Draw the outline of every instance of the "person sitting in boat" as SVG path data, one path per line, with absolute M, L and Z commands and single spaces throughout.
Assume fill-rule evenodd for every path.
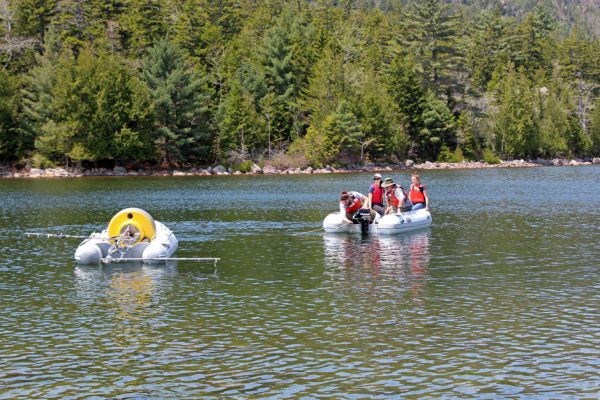
M 349 223 L 353 223 L 352 218 L 354 213 L 360 209 L 368 202 L 368 198 L 359 192 L 353 191 L 348 192 L 343 190 L 340 197 L 340 212 L 342 215 L 344 222 Z
M 424 209 L 428 211 L 429 209 L 429 201 L 426 186 L 421 184 L 420 175 L 416 172 L 411 175 L 411 184 L 409 192 L 409 198 L 413 204 L 412 210 Z
M 376 173 L 373 177 L 374 183 L 369 187 L 368 192 L 369 207 L 376 212 L 383 216 L 385 212 L 384 201 L 384 190 L 381 185 L 382 185 L 382 178 L 380 174 Z
M 409 211 L 412 209 L 412 204 L 406 193 L 405 189 L 401 185 L 394 183 L 393 178 L 386 178 L 382 186 L 386 191 L 385 193 L 387 206 L 385 214 Z

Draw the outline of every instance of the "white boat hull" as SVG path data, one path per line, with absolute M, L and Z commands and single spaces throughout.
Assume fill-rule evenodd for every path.
M 151 262 L 155 259 L 160 258 L 170 258 L 178 248 L 178 241 L 172 231 L 163 224 L 158 221 L 154 221 L 156 229 L 156 236 L 151 242 L 140 242 L 130 247 L 123 247 L 115 250 L 109 238 L 107 230 L 102 231 L 99 235 L 93 235 L 89 238 L 83 241 L 78 247 L 75 253 L 75 260 L 81 264 L 97 264 L 106 260 L 117 259 L 122 260 L 130 258 L 135 259 L 141 259 L 145 262 Z
M 383 235 L 393 235 L 425 228 L 431 226 L 432 220 L 430 212 L 420 208 L 419 210 L 386 215 L 379 220 L 378 228 L 378 232 Z
M 377 233 L 385 235 L 390 235 L 402 233 L 424 228 L 429 227 L 432 222 L 431 214 L 422 208 L 421 210 L 412 211 L 401 213 L 389 214 L 382 217 L 377 216 L 376 220 L 369 225 L 369 233 Z M 323 222 L 323 229 L 328 233 L 361 233 L 361 225 L 357 223 L 353 224 L 345 223 L 340 212 L 335 212 L 326 216 Z

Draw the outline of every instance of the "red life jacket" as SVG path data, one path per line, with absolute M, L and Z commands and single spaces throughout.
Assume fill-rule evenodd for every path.
M 413 204 L 421 203 L 425 203 L 425 197 L 423 192 L 426 190 L 425 186 L 424 186 L 420 184 L 418 186 L 412 185 L 409 193 L 409 197 Z
M 383 204 L 383 190 L 379 184 L 373 184 L 372 200 L 372 204 Z
M 400 198 L 399 200 L 395 195 L 396 188 L 394 188 L 390 193 L 386 193 L 388 198 L 388 204 L 389 204 L 395 207 L 398 207 L 400 202 Z
M 350 213 L 351 212 L 356 211 L 360 209 L 362 204 L 361 203 L 360 199 L 355 199 L 353 203 L 346 208 L 346 212 Z

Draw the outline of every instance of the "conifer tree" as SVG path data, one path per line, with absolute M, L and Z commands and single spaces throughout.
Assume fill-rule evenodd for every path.
M 226 160 L 232 163 L 237 163 L 257 156 L 257 154 L 251 154 L 252 151 L 259 151 L 265 147 L 265 131 L 258 116 L 252 96 L 244 90 L 241 84 L 234 81 L 223 101 L 219 106 L 217 117 L 219 128 L 219 135 L 217 138 L 217 158 L 220 160 Z
M 0 69 L 0 160 L 13 161 L 19 160 L 26 155 L 31 150 L 32 144 L 31 138 L 27 135 L 22 135 L 19 128 L 19 117 L 18 119 L 19 104 L 18 87 L 19 83 L 18 78 L 14 77 L 6 69 Z
M 272 93 L 271 99 L 268 103 L 271 110 L 269 119 L 270 133 L 274 141 L 290 141 L 292 137 L 292 119 L 291 106 L 298 90 L 296 83 L 299 72 L 294 64 L 294 45 L 291 40 L 292 30 L 297 29 L 293 14 L 287 13 L 280 17 L 277 24 L 269 33 L 266 39 L 264 47 L 263 63 L 268 93 Z
M 77 60 L 63 60 L 57 69 L 56 85 L 52 89 L 51 118 L 42 125 L 40 134 L 36 142 L 37 150 L 49 158 L 57 160 L 61 157 L 67 157 L 66 161 L 99 161 L 103 160 L 132 161 L 152 160 L 153 156 L 153 147 L 150 135 L 150 122 L 152 118 L 150 103 L 146 90 L 118 57 L 103 54 L 97 57 L 87 50 L 83 50 Z
M 119 29 L 122 39 L 124 48 L 132 54 L 136 56 L 140 56 L 155 43 L 165 36 L 166 30 L 165 18 L 163 11 L 165 9 L 165 0 L 129 0 L 125 3 L 127 12 L 124 12 L 118 19 Z
M 457 43 L 462 34 L 459 24 L 461 19 L 453 5 L 444 3 L 440 0 L 412 1 L 410 10 L 405 15 L 405 36 L 399 39 L 414 57 L 416 63 L 422 68 L 425 81 L 437 93 L 446 93 L 454 77 L 452 71 L 460 67 L 463 62 L 463 57 Z
M 496 97 L 498 104 L 498 111 L 495 117 L 495 125 L 496 149 L 502 155 L 508 157 L 533 157 L 540 153 L 538 131 L 530 83 L 523 69 L 515 70 L 513 66 L 509 65 L 497 89 Z
M 62 49 L 60 39 L 56 31 L 55 27 L 50 27 L 48 31 L 45 35 L 45 40 L 43 53 L 35 56 L 36 64 L 25 77 L 25 84 L 21 90 L 22 98 L 22 104 L 24 116 L 23 123 L 24 134 L 34 137 L 40 134 L 42 125 L 53 118 L 52 111 L 53 92 L 54 88 L 57 83 L 57 69 L 60 63 L 66 59 Z
M 529 13 L 522 23 L 517 26 L 512 36 L 510 45 L 512 49 L 511 60 L 514 64 L 516 68 L 522 67 L 529 73 L 529 77 L 532 78 L 537 70 L 541 70 L 549 74 L 551 70 L 551 61 L 553 49 L 551 45 L 551 36 L 556 28 L 555 20 L 541 7 L 536 7 L 533 12 Z
M 591 151 L 592 155 L 597 157 L 600 156 L 600 99 L 596 99 L 595 106 L 591 118 L 590 130 L 591 144 Z
M 422 121 L 422 127 L 419 133 L 419 144 L 421 157 L 435 159 L 442 145 L 455 147 L 456 143 L 454 117 L 446 105 L 445 102 L 436 97 L 432 90 L 428 90 L 424 97 L 421 105 L 422 109 L 421 119 Z
M 487 83 L 491 80 L 493 72 L 503 56 L 507 57 L 506 29 L 507 30 L 506 22 L 502 16 L 500 7 L 496 7 L 495 9 L 480 16 L 476 22 L 471 26 L 473 31 L 469 41 L 467 55 L 467 64 L 470 69 L 472 79 L 475 86 L 485 91 Z
M 161 40 L 152 48 L 148 52 L 144 60 L 142 76 L 150 91 L 156 115 L 157 146 L 161 156 L 161 162 L 168 164 L 180 163 L 185 161 L 194 162 L 205 160 L 209 157 L 212 140 L 210 103 L 211 89 L 206 78 L 195 72 L 187 67 L 180 50 L 167 40 Z
M 420 133 L 423 126 L 422 116 L 423 110 L 422 102 L 425 92 L 417 75 L 414 71 L 414 65 L 410 59 L 400 56 L 396 56 L 392 61 L 387 72 L 385 82 L 388 91 L 396 106 L 406 130 L 410 142 L 408 155 L 411 157 L 416 157 L 420 150 Z
M 15 3 L 16 8 L 15 13 L 17 24 L 17 29 L 20 35 L 33 37 L 40 41 L 38 42 L 43 44 L 44 40 L 45 32 L 53 17 L 58 0 L 21 0 Z

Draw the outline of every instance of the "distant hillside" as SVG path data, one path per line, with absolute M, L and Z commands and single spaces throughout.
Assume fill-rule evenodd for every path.
M 502 8 L 504 15 L 513 16 L 519 20 L 525 15 L 530 12 L 536 7 L 542 7 L 554 17 L 565 32 L 570 30 L 573 26 L 577 26 L 586 33 L 595 36 L 596 38 L 600 37 L 600 0 L 543 0 L 539 1 L 535 0 L 451 0 L 447 3 L 451 3 L 461 5 L 468 16 L 474 17 L 482 11 L 492 9 L 499 6 Z
M 506 15 L 511 15 L 519 18 L 531 11 L 537 6 L 541 6 L 553 15 L 557 20 L 565 29 L 569 29 L 573 26 L 578 26 L 587 33 L 600 37 L 600 0 L 543 0 L 541 1 L 531 0 L 457 0 L 453 2 L 466 6 L 470 12 L 477 12 L 484 9 L 490 9 L 500 5 Z
M 473 18 L 483 11 L 501 7 L 504 15 L 513 16 L 519 20 L 537 6 L 542 7 L 555 17 L 563 31 L 568 31 L 574 26 L 578 26 L 581 30 L 600 39 L 600 0 L 543 0 L 539 1 L 535 0 L 446 0 L 446 2 L 462 6 L 465 14 Z M 354 4 L 370 7 L 377 7 L 383 10 L 389 10 L 395 8 L 398 4 L 405 5 L 411 2 L 411 0 L 357 0 Z M 343 3 L 341 0 L 333 3 Z

